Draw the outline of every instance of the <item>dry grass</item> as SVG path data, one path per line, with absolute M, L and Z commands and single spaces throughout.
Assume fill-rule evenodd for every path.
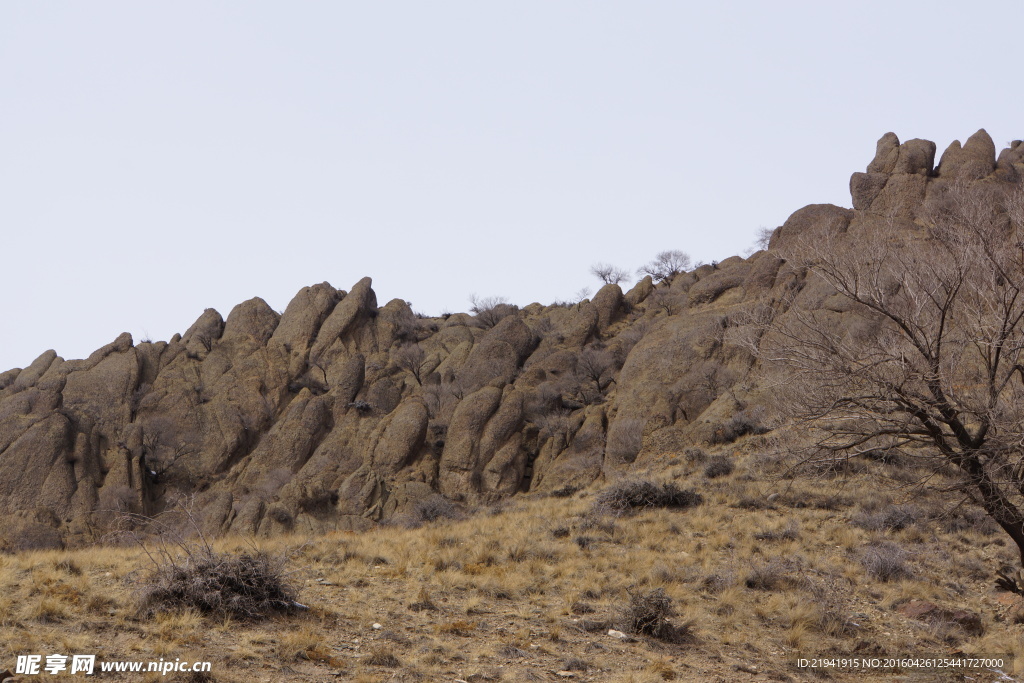
M 62 652 L 96 653 L 106 660 L 176 658 L 212 661 L 214 681 L 520 681 L 561 679 L 560 671 L 591 681 L 730 680 L 817 680 L 794 666 L 796 656 L 822 654 L 869 656 L 962 653 L 1009 654 L 1024 663 L 1024 626 L 1011 619 L 992 586 L 997 569 L 1014 558 L 1007 541 L 984 524 L 947 524 L 927 513 L 929 501 L 894 512 L 883 496 L 859 493 L 851 481 L 785 481 L 778 489 L 735 475 L 706 479 L 702 467 L 680 467 L 673 491 L 695 490 L 705 501 L 697 507 L 641 507 L 622 517 L 594 513 L 601 491 L 583 491 L 568 497 L 527 497 L 499 512 L 384 527 L 363 534 L 333 533 L 314 538 L 220 539 L 211 551 L 233 559 L 257 553 L 291 558 L 285 569 L 308 610 L 255 621 L 192 604 L 146 616 L 136 588 L 152 564 L 139 549 L 114 547 L 0 556 L 0 671 L 19 654 Z M 897 610 L 913 598 L 981 614 L 981 635 L 903 617 Z M 738 472 L 750 471 L 757 456 L 735 448 L 728 452 Z M 609 628 L 634 631 L 633 642 L 608 635 Z M 836 672 L 832 680 L 864 680 L 863 676 Z M 974 671 L 975 680 L 997 680 L 998 674 Z

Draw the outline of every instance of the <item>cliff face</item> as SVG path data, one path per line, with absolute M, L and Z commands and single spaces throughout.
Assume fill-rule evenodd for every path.
M 984 130 L 963 144 L 952 143 L 934 168 L 935 144 L 919 139 L 901 144 L 891 132 L 880 140 L 874 160 L 851 180 L 852 210 L 829 205 L 805 206 L 774 232 L 768 250 L 704 266 L 657 284 L 646 278 L 626 293 L 610 284 L 582 304 L 516 307 L 500 304 L 476 315 L 418 318 L 401 299 L 379 307 L 368 277 L 345 292 L 325 283 L 302 289 L 280 316 L 258 297 L 235 306 L 226 319 L 210 308 L 182 335 L 165 342 L 134 344 L 126 333 L 84 360 L 66 361 L 48 350 L 27 368 L 0 373 L 0 547 L 40 547 L 95 541 L 122 520 L 124 512 L 154 515 L 189 498 L 194 515 L 205 531 L 269 534 L 293 530 L 360 529 L 382 520 L 414 515 L 436 495 L 470 503 L 492 502 L 522 492 L 575 488 L 706 441 L 726 442 L 763 422 L 771 401 L 756 385 L 756 363 L 746 343 L 756 331 L 745 322 L 751 304 L 769 298 L 805 307 L 827 306 L 830 294 L 777 256 L 790 243 L 826 232 L 855 239 L 862 231 L 913 229 L 927 204 L 953 182 L 1019 183 L 1024 175 L 1024 146 L 1018 141 L 998 155 Z

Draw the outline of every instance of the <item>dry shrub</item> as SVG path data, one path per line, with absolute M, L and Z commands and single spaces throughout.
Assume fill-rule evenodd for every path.
M 794 519 L 784 527 L 776 529 L 758 532 L 754 534 L 754 539 L 762 541 L 775 541 L 796 540 L 799 536 L 799 527 Z
M 412 511 L 412 526 L 417 526 L 424 523 L 431 523 L 443 519 L 456 519 L 460 517 L 460 511 L 457 505 L 452 501 L 439 494 L 434 494 L 416 503 Z
M 771 430 L 761 424 L 757 417 L 745 411 L 740 411 L 725 422 L 718 425 L 713 431 L 709 440 L 711 444 L 723 444 L 732 443 L 742 436 L 751 435 L 758 435 L 766 433 Z
M 792 587 L 800 583 L 800 573 L 801 569 L 798 563 L 776 557 L 766 562 L 755 564 L 744 580 L 746 587 L 755 590 L 770 591 Z
M 183 555 L 175 558 L 166 552 L 151 556 L 156 566 L 141 588 L 141 610 L 149 615 L 158 609 L 194 609 L 200 612 L 244 620 L 262 620 L 274 614 L 305 609 L 296 601 L 297 591 L 287 581 L 283 557 L 273 557 L 263 552 L 235 554 L 215 552 L 208 547 L 185 546 Z
M 565 671 L 575 672 L 584 672 L 589 670 L 592 665 L 587 661 L 583 659 L 574 657 L 565 660 L 562 665 L 562 669 Z
M 711 479 L 726 476 L 730 474 L 734 471 L 734 466 L 731 460 L 727 456 L 717 455 L 710 458 L 704 472 L 705 477 Z
M 631 588 L 627 590 L 630 599 L 628 604 L 621 613 L 622 630 L 631 633 L 645 635 L 672 642 L 681 642 L 691 637 L 689 625 L 675 626 L 668 619 L 675 614 L 671 600 L 662 587 L 647 591 Z
M 694 491 L 681 489 L 671 482 L 658 484 L 646 479 L 626 479 L 615 483 L 606 488 L 596 496 L 594 507 L 595 511 L 613 514 L 619 516 L 633 511 L 651 508 L 675 508 L 682 509 L 700 505 L 703 501 L 703 497 Z
M 894 543 L 883 541 L 867 546 L 863 551 L 860 558 L 860 562 L 870 576 L 883 582 L 887 582 L 909 577 L 913 574 L 906 564 L 908 553 Z
M 692 447 L 685 449 L 684 454 L 687 461 L 691 464 L 698 464 L 706 462 L 708 458 L 708 454 L 702 449 L 698 447 Z
M 916 523 L 922 514 L 919 508 L 913 505 L 889 505 L 874 511 L 865 510 L 853 516 L 852 523 L 860 528 L 870 531 L 899 531 Z
M 376 649 L 369 654 L 364 661 L 369 665 L 390 668 L 397 668 L 402 665 L 397 656 L 389 649 Z

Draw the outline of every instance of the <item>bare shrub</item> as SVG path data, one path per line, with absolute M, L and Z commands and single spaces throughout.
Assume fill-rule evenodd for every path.
M 993 520 L 981 510 L 976 508 L 959 508 L 939 517 L 940 524 L 944 530 L 951 533 L 964 532 L 971 532 L 983 535 L 991 535 L 999 532 L 999 528 Z
M 915 505 L 889 505 L 875 511 L 862 511 L 852 517 L 851 521 L 856 526 L 869 531 L 899 531 L 916 523 L 921 517 L 921 510 Z
M 586 660 L 579 658 L 570 658 L 563 661 L 562 668 L 564 671 L 579 672 L 584 672 L 589 670 L 592 665 Z
M 155 561 L 154 570 L 144 582 L 141 592 L 141 612 L 149 614 L 162 609 L 194 609 L 202 613 L 247 620 L 261 620 L 279 613 L 296 611 L 305 607 L 296 602 L 297 591 L 287 580 L 284 557 L 275 557 L 263 552 L 235 554 L 213 552 L 208 546 L 182 545 L 183 554 L 174 558 L 168 551 L 150 557 Z
M 597 263 L 591 267 L 590 272 L 606 284 L 619 284 L 628 278 L 629 272 L 623 269 L 620 269 L 605 263 Z
M 399 659 L 392 650 L 384 648 L 379 648 L 372 651 L 365 659 L 365 663 L 374 666 L 389 668 L 397 668 L 402 665 Z
M 719 478 L 731 474 L 734 470 L 734 465 L 729 457 L 722 455 L 715 455 L 710 458 L 704 470 L 704 475 L 709 479 Z
M 794 521 L 792 521 L 784 527 L 777 529 L 758 532 L 753 535 L 756 540 L 773 542 L 773 541 L 796 540 L 799 536 L 799 525 Z
M 675 614 L 671 600 L 662 587 L 646 591 L 631 588 L 627 590 L 630 602 L 621 611 L 620 619 L 622 629 L 628 633 L 639 634 L 674 642 L 684 641 L 691 636 L 689 625 L 675 626 L 668 619 Z
M 326 489 L 320 486 L 316 486 L 302 492 L 302 496 L 297 500 L 297 506 L 300 511 L 319 517 L 326 515 L 333 510 L 334 506 L 338 503 L 339 497 L 337 491 Z
M 616 361 L 614 355 L 607 349 L 590 346 L 581 352 L 577 358 L 575 373 L 578 379 L 584 382 L 592 382 L 595 388 L 599 393 L 603 393 L 611 383 L 615 381 Z
M 594 506 L 595 511 L 608 513 L 619 516 L 638 510 L 653 508 L 673 508 L 682 509 L 700 505 L 703 501 L 702 496 L 694 491 L 680 489 L 673 483 L 656 484 L 648 479 L 626 479 L 615 483 L 606 488 L 596 496 Z
M 709 440 L 713 444 L 726 444 L 731 443 L 743 436 L 752 434 L 757 435 L 766 433 L 771 430 L 761 424 L 755 416 L 745 410 L 737 413 L 714 429 Z
M 423 385 L 423 369 L 426 358 L 426 354 L 422 348 L 418 343 L 412 343 L 404 346 L 392 355 L 395 362 L 399 367 L 409 371 L 413 376 L 419 385 Z
M 430 523 L 442 519 L 457 519 L 460 515 L 460 511 L 457 505 L 452 501 L 439 494 L 433 494 L 417 503 L 414 507 L 412 515 L 414 524 Z
M 694 464 L 700 464 L 706 462 L 708 459 L 708 454 L 702 449 L 698 447 L 692 447 L 685 449 L 684 456 L 689 463 Z
M 659 281 L 670 279 L 679 273 L 687 270 L 691 264 L 690 256 L 679 250 L 666 250 L 658 253 L 654 259 L 637 270 L 639 275 L 650 275 L 654 280 Z
M 470 298 L 471 305 L 470 310 L 475 316 L 480 325 L 487 329 L 491 328 L 506 317 L 515 313 L 519 310 L 517 306 L 510 304 L 506 298 L 497 296 L 481 298 L 474 294 Z
M 904 578 L 908 578 L 913 575 L 906 563 L 908 553 L 894 543 L 884 541 L 869 545 L 861 552 L 860 562 L 870 576 L 883 582 L 887 582 Z
M 662 310 L 668 315 L 676 315 L 683 309 L 683 300 L 680 294 L 669 289 L 659 288 L 650 295 L 647 300 L 649 307 Z
M 798 573 L 799 565 L 791 561 L 780 558 L 773 558 L 768 561 L 754 565 L 744 580 L 744 585 L 748 588 L 755 590 L 770 591 L 776 590 L 786 587 L 791 587 L 799 583 Z

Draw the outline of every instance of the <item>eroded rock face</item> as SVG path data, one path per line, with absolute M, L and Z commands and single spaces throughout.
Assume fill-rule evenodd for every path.
M 83 360 L 66 361 L 48 350 L 26 368 L 0 372 L 0 548 L 55 547 L 97 540 L 126 512 L 156 515 L 190 498 L 197 524 L 207 533 L 275 534 L 292 530 L 362 529 L 393 517 L 413 516 L 419 504 L 438 493 L 470 505 L 531 491 L 572 490 L 637 466 L 649 466 L 714 436 L 724 421 L 741 409 L 752 415 L 771 402 L 748 382 L 755 365 L 748 339 L 759 333 L 750 321 L 754 305 L 764 301 L 829 310 L 840 324 L 846 310 L 830 290 L 787 264 L 783 255 L 800 245 L 855 240 L 867 231 L 919 229 L 925 201 L 953 182 L 1019 182 L 1024 175 L 1024 145 L 1017 141 L 997 156 L 989 135 L 980 130 L 962 146 L 954 142 L 934 168 L 935 144 L 920 139 L 901 142 L 891 132 L 882 137 L 866 170 L 851 177 L 852 209 L 815 204 L 796 211 L 773 235 L 768 249 L 745 259 L 736 256 L 656 284 L 647 276 L 624 294 L 618 285 L 606 285 L 591 300 L 575 305 L 508 307 L 495 316 L 419 318 L 398 298 L 379 308 L 370 278 L 359 279 L 347 293 L 326 282 L 301 289 L 280 316 L 258 297 L 237 305 L 226 318 L 210 308 L 182 335 L 165 342 L 137 344 L 124 334 Z

